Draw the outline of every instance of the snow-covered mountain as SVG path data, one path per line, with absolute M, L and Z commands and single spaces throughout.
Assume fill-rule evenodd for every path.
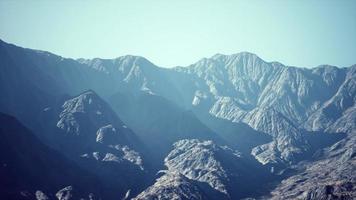
M 192 199 L 206 199 L 212 195 L 230 199 L 263 196 L 279 181 L 294 173 L 311 173 L 318 164 L 314 155 L 324 149 L 331 148 L 332 144 L 344 137 L 338 148 L 343 149 L 354 145 L 353 138 L 356 124 L 355 109 L 356 78 L 355 73 L 356 65 L 345 68 L 324 65 L 313 68 L 302 68 L 287 66 L 277 62 L 266 62 L 254 54 L 246 52 L 230 55 L 217 54 L 209 58 L 205 58 L 189 66 L 164 69 L 139 56 L 124 56 L 113 59 L 76 59 L 64 58 L 47 52 L 22 48 L 0 41 L 0 112 L 13 116 L 32 131 L 43 145 L 50 147 L 105 182 L 109 196 L 143 199 L 189 199 L 188 195 L 192 193 Z M 294 180 L 282 183 L 273 193 L 273 198 L 282 198 L 283 185 Z M 324 155 L 332 170 L 337 162 Z M 167 170 L 160 178 L 154 175 L 160 170 Z M 317 176 L 316 180 L 329 177 L 325 174 Z M 307 167 L 300 167 L 300 161 L 311 165 Z M 255 180 L 256 176 L 264 178 L 261 182 Z M 62 193 L 73 190 L 67 187 Z

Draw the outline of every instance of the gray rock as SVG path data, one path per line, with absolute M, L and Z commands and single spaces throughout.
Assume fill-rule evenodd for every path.
M 134 200 L 154 200 L 152 199 L 159 200 L 202 200 L 215 199 L 212 197 L 206 196 L 204 192 L 195 181 L 191 180 L 184 176 L 178 173 L 173 172 L 169 172 L 157 179 L 155 183 L 151 186 L 138 195 Z
M 301 172 L 285 180 L 275 189 L 271 192 L 271 199 L 301 199 L 305 200 L 320 199 L 356 199 L 356 176 L 354 172 L 356 171 L 356 146 L 355 148 L 356 141 L 355 132 L 353 134 L 328 148 L 324 149 L 321 155 L 317 159 L 316 161 L 306 164 Z
M 48 196 L 44 193 L 41 191 L 39 190 L 35 192 L 36 199 L 39 200 L 49 200 Z
M 73 196 L 72 191 L 73 193 L 73 188 L 72 186 L 68 186 L 60 190 L 56 193 L 56 196 L 58 200 L 68 200 L 72 199 Z

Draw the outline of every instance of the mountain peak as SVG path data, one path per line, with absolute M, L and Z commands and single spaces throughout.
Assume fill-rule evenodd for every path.
M 115 59 L 115 61 L 131 63 L 133 63 L 137 65 L 148 66 L 155 66 L 154 64 L 144 57 L 140 56 L 130 55 L 124 55 L 126 56 L 121 56 Z
M 78 116 L 78 112 L 83 114 L 92 116 L 92 118 L 103 118 L 103 116 L 110 120 L 115 118 L 113 113 L 110 109 L 106 102 L 99 97 L 94 91 L 88 90 L 77 96 L 64 102 L 63 107 L 62 105 L 63 110 L 60 114 L 61 119 L 57 125 L 58 127 L 63 128 L 67 125 L 72 128 L 72 124 L 66 122 L 75 122 L 75 116 Z
M 228 55 L 224 54 L 216 53 L 218 54 L 213 55 L 210 59 L 216 60 L 220 59 L 224 59 L 239 58 L 244 58 L 255 59 L 257 58 L 263 60 L 260 58 L 255 54 L 250 52 L 244 51 L 242 52 L 241 52 L 233 54 Z

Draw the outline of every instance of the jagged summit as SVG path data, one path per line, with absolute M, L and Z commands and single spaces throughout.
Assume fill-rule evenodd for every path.
M 140 56 L 130 55 L 124 55 L 126 56 L 122 56 L 115 58 L 110 59 L 96 58 L 89 59 L 81 58 L 77 59 L 78 62 L 86 64 L 93 65 L 100 63 L 114 63 L 112 64 L 124 62 L 131 64 L 144 65 L 156 66 L 154 64 L 144 57 Z
M 131 55 L 123 55 L 125 56 L 121 56 L 114 59 L 117 60 L 123 60 L 133 62 L 144 63 L 148 63 L 152 65 L 154 65 L 154 64 L 144 57 L 143 56 Z
M 219 59 L 226 58 L 224 59 L 229 58 L 243 58 L 241 57 L 250 58 L 257 58 L 262 59 L 258 57 L 255 53 L 244 51 L 241 52 L 232 54 L 225 54 L 217 53 L 211 57 L 209 58 L 212 59 Z
M 254 53 L 246 52 L 239 52 L 241 53 L 229 54 L 231 55 L 222 54 L 218 53 L 209 58 L 203 58 L 198 61 L 194 64 L 193 64 L 188 67 L 204 65 L 208 66 L 213 65 L 237 65 L 237 63 L 241 61 L 246 62 L 266 62 L 263 60 L 255 54 Z
M 98 115 L 106 114 L 113 118 L 114 114 L 109 108 L 107 104 L 92 90 L 88 90 L 77 96 L 67 101 L 63 104 L 63 110 L 60 116 L 64 116 L 70 113 L 77 113 L 75 112 L 87 113 L 89 114 L 93 112 Z

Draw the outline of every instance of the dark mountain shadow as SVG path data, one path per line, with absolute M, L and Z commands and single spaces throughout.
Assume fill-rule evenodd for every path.
M 248 125 L 244 123 L 238 122 L 232 122 L 225 119 L 221 119 L 210 115 L 201 115 L 196 114 L 201 121 L 208 127 L 214 131 L 223 138 L 226 143 L 231 147 L 245 154 L 250 154 L 252 149 L 257 146 L 268 143 L 272 141 L 272 137 L 262 132 L 257 131 L 252 128 Z
M 76 198 L 87 198 L 90 192 L 96 196 L 104 198 L 103 194 L 104 190 L 101 183 L 97 177 L 82 168 L 56 151 L 43 144 L 30 130 L 25 127 L 17 120 L 13 117 L 0 113 L 0 133 L 1 137 L 0 144 L 0 160 L 1 164 L 0 169 L 0 191 L 0 195 L 1 199 L 34 199 L 34 193 L 38 190 L 53 196 L 56 192 L 64 187 L 71 185 L 77 190 L 77 194 Z
M 125 123 L 134 130 L 134 131 L 147 146 L 158 163 L 163 164 L 163 159 L 168 153 L 171 148 L 173 143 L 181 139 L 208 139 L 216 141 L 222 141 L 221 137 L 211 130 L 196 117 L 193 112 L 185 110 L 172 102 L 162 97 L 145 93 L 136 94 L 124 93 L 126 94 L 118 93 L 111 97 L 109 101 L 112 107 Z
M 236 172 L 227 179 L 227 190 L 229 191 L 229 195 L 231 199 L 254 198 L 269 192 L 269 184 L 277 180 L 281 179 L 281 177 L 277 175 L 270 172 L 270 166 L 266 166 L 262 165 L 258 162 L 251 156 L 248 154 L 242 156 L 239 162 L 235 162 L 228 157 L 219 156 L 219 160 L 222 165 L 225 166 L 224 170 L 229 171 Z
M 326 147 L 330 146 L 347 137 L 347 133 L 327 133 L 320 131 L 317 132 L 306 132 L 305 131 L 304 136 L 310 146 L 310 150 L 307 154 L 304 160 L 312 160 L 315 158 L 317 158 L 320 151 Z
M 207 198 L 209 200 L 217 199 L 222 200 L 226 200 L 229 198 L 226 195 L 214 189 L 207 183 L 194 180 L 190 179 L 190 180 L 193 184 L 198 186 L 200 191 L 201 191 L 205 198 Z

